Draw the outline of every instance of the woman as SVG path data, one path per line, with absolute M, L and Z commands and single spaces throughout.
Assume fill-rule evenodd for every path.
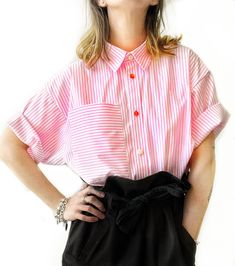
M 193 50 L 180 44 L 180 39 L 161 35 L 163 0 L 89 0 L 92 17 L 92 25 L 77 48 L 78 59 L 52 78 L 42 90 L 29 99 L 23 110 L 9 121 L 1 140 L 2 149 L 1 158 L 31 190 L 35 192 L 52 210 L 58 222 L 72 221 L 62 260 L 62 266 L 88 265 L 111 266 L 144 266 L 188 266 L 195 265 L 195 259 L 197 240 L 200 228 L 209 200 L 212 188 L 215 169 L 214 140 L 229 120 L 229 113 L 218 100 L 211 72 Z M 84 184 L 78 192 L 67 198 L 50 183 L 37 166 L 39 162 L 58 165 L 66 164 L 84 179 Z

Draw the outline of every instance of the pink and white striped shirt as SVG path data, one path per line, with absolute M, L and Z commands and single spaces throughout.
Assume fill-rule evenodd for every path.
M 117 175 L 135 180 L 141 179 L 156 172 L 163 170 L 168 171 L 180 178 L 185 170 L 194 148 L 198 146 L 212 130 L 217 137 L 231 116 L 218 99 L 213 77 L 210 71 L 196 53 L 188 47 L 181 45 L 175 50 L 177 56 L 171 57 L 164 55 L 158 60 L 154 62 L 146 50 L 146 39 L 142 44 L 132 51 L 128 52 L 106 41 L 111 59 L 110 63 L 100 58 L 90 70 L 81 59 L 77 59 L 55 74 L 41 90 L 28 99 L 24 107 L 7 121 L 8 124 L 19 138 L 30 147 L 26 150 L 35 162 L 56 165 L 66 165 L 90 185 L 103 186 L 108 175 Z

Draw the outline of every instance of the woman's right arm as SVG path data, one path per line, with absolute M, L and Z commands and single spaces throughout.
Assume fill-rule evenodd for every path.
M 6 127 L 3 131 L 0 140 L 0 158 L 14 173 L 24 184 L 27 187 L 43 200 L 52 210 L 54 212 L 61 198 L 64 198 L 64 195 L 53 186 L 40 169 L 37 164 L 30 156 L 27 151 L 28 146 L 19 139 L 9 127 Z
M 30 156 L 27 151 L 28 146 L 20 140 L 10 128 L 6 127 L 3 131 L 0 137 L 0 158 L 14 173 L 22 182 L 22 183 L 38 196 L 42 201 L 50 207 L 54 215 L 59 202 L 64 196 L 46 177 L 40 169 L 37 164 Z M 64 215 L 67 220 L 81 219 L 89 222 L 93 222 L 97 220 L 97 217 L 93 217 L 84 215 L 77 211 L 83 210 L 88 211 L 92 213 L 102 219 L 103 217 L 102 212 L 94 208 L 89 205 L 82 205 L 82 201 L 84 194 L 91 193 L 97 196 L 102 197 L 100 192 L 96 190 L 91 186 L 89 186 L 77 192 L 73 195 L 67 205 Z M 103 211 L 103 204 L 99 201 L 97 197 L 90 196 L 90 202 L 96 206 Z

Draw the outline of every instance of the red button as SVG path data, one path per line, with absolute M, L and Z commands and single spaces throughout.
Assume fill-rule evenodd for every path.
M 130 78 L 133 78 L 131 79 L 135 78 L 135 74 L 131 73 L 133 74 L 130 74 Z
M 138 111 L 134 111 L 134 115 L 137 116 L 139 115 L 139 112 Z

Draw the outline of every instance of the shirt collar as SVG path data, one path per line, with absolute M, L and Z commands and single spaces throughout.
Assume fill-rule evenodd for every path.
M 130 53 L 133 57 L 132 61 L 133 60 L 137 60 L 136 61 L 142 68 L 144 70 L 148 67 L 151 61 L 151 57 L 147 49 L 146 44 L 146 40 L 148 39 L 145 39 L 145 41 L 132 51 L 126 51 L 106 41 L 105 42 L 107 48 L 107 52 L 110 58 L 110 62 L 104 58 L 104 59 L 107 63 L 112 69 L 113 71 L 117 71 L 118 69 L 121 65 L 124 60 L 128 60 Z

